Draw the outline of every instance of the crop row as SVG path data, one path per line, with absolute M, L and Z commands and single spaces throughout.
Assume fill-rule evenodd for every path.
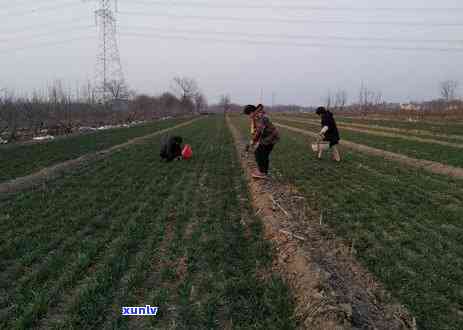
M 79 135 L 66 138 L 59 139 L 45 143 L 14 145 L 0 146 L 0 182 L 27 175 L 49 166 L 68 160 L 76 158 L 85 154 L 106 149 L 116 145 L 124 143 L 131 139 L 152 133 L 175 125 L 187 119 L 171 119 L 147 124 L 129 128 L 124 128 L 112 129 L 90 134 Z
M 424 142 L 413 141 L 399 137 L 392 137 L 378 136 L 373 134 L 340 129 L 341 142 L 343 138 L 352 142 L 388 151 L 405 155 L 414 158 L 434 161 L 458 167 L 463 167 L 462 148 Z M 284 120 L 277 118 L 276 121 L 286 125 L 304 129 L 313 132 L 319 132 L 321 126 L 316 124 L 307 122 L 299 122 Z
M 125 329 L 149 325 L 166 329 L 174 321 L 177 326 L 195 328 L 220 328 L 230 323 L 239 328 L 292 328 L 292 300 L 284 283 L 270 272 L 272 249 L 263 239 L 261 226 L 252 214 L 247 198 L 246 186 L 234 152 L 232 139 L 221 117 L 202 120 L 174 131 L 192 145 L 195 157 L 189 161 L 161 163 L 158 158 L 160 137 L 135 145 L 34 190 L 16 194 L 0 202 L 0 328 L 90 328 Z M 139 320 L 120 317 L 122 306 L 143 306 L 148 304 L 161 308 L 157 318 Z
M 463 329 L 463 240 L 463 222 L 463 182 L 448 177 L 430 174 L 405 167 L 400 164 L 377 157 L 345 150 L 343 163 L 338 164 L 327 159 L 319 161 L 311 151 L 305 136 L 281 128 L 282 138 L 272 154 L 271 171 L 279 173 L 279 177 L 297 187 L 306 197 L 311 207 L 322 212 L 324 221 L 333 228 L 339 237 L 354 242 L 357 258 L 416 316 L 419 329 Z M 244 134 L 249 134 L 248 120 L 235 118 L 234 123 L 238 125 Z
M 456 135 L 463 136 L 463 123 L 456 123 L 449 121 L 436 121 L 432 122 L 420 121 L 392 120 L 376 120 L 364 118 L 359 118 L 339 117 L 339 120 L 346 123 L 357 123 L 366 124 L 371 126 L 376 125 L 385 127 L 398 128 L 410 130 L 414 130 L 425 131 L 441 134 Z
M 454 135 L 420 130 L 381 126 L 376 124 L 348 123 L 344 122 L 342 117 L 337 117 L 338 128 L 342 129 L 361 130 L 369 130 L 372 134 L 376 133 L 380 135 L 395 135 L 410 139 L 424 139 L 447 143 L 458 144 L 463 145 L 463 135 Z M 297 121 L 306 122 L 314 124 L 320 124 L 320 118 L 314 117 L 295 115 L 275 115 L 274 119 L 287 119 L 293 121 Z
M 408 131 L 411 134 L 417 134 L 420 132 L 429 134 L 448 135 L 454 135 L 460 138 L 463 137 L 463 123 L 456 123 L 449 121 L 436 121 L 432 122 L 422 121 L 392 120 L 376 119 L 365 117 L 348 117 L 339 115 L 335 116 L 338 123 L 343 124 L 359 124 L 366 125 L 372 128 L 395 129 L 400 129 Z M 315 120 L 320 118 L 314 114 L 293 114 L 289 117 L 297 117 L 303 119 L 310 119 Z

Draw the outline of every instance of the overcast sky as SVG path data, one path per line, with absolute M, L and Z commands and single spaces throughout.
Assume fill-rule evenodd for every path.
M 169 89 L 173 77 L 179 75 L 195 78 L 211 103 L 216 102 L 221 94 L 229 94 L 235 103 L 257 103 L 262 89 L 265 103 L 270 104 L 274 92 L 276 103 L 286 104 L 315 105 L 322 103 L 329 90 L 346 89 L 350 102 L 357 100 L 358 91 L 362 81 L 370 89 L 382 92 L 386 100 L 401 102 L 432 99 L 439 96 L 439 82 L 447 79 L 460 80 L 459 96 L 463 94 L 463 5 L 460 0 L 400 0 L 311 1 L 177 0 L 119 0 L 117 17 L 119 25 L 119 45 L 124 75 L 131 88 L 144 93 L 157 94 Z M 42 87 L 56 79 L 63 80 L 71 88 L 94 77 L 98 37 L 94 16 L 98 1 L 64 0 L 0 0 L 0 86 L 23 94 Z

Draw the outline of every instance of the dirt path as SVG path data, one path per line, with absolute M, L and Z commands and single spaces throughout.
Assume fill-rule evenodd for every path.
M 449 134 L 450 135 L 436 133 L 431 131 L 412 129 L 409 130 L 405 129 L 389 127 L 377 125 L 368 125 L 355 123 L 349 124 L 339 124 L 347 128 L 363 128 L 370 129 L 372 128 L 384 131 L 394 132 L 398 133 L 424 135 L 431 136 L 437 138 L 450 139 L 459 140 L 463 141 L 463 136 L 459 135 L 455 135 Z
M 338 123 L 338 127 L 354 132 L 365 133 L 373 135 L 386 137 L 401 138 L 406 140 L 440 145 L 463 149 L 463 144 L 454 143 L 432 139 L 418 137 L 414 136 L 399 134 L 398 133 L 411 133 L 412 131 L 405 130 L 393 128 L 380 128 L 385 130 L 389 130 L 391 132 L 383 132 L 370 129 L 369 130 L 367 125 L 355 124 L 351 125 L 343 124 Z M 306 122 L 306 123 L 319 125 L 319 121 L 305 120 L 285 119 L 283 120 L 293 122 L 302 123 Z M 436 137 L 449 138 L 456 138 L 453 136 L 447 136 L 430 132 L 426 134 Z M 463 136 L 456 136 L 457 139 L 463 140 Z M 367 128 L 357 128 L 359 127 L 367 127 Z M 392 131 L 397 132 L 397 133 L 392 133 Z
M 179 128 L 189 125 L 200 119 L 196 118 L 186 122 L 143 136 L 132 139 L 126 142 L 101 151 L 84 155 L 78 158 L 69 160 L 49 167 L 44 168 L 39 171 L 26 176 L 17 178 L 0 184 L 0 194 L 9 194 L 32 188 L 33 187 L 39 185 L 48 180 L 56 178 L 72 169 L 77 168 L 82 165 L 109 157 L 113 153 L 132 145 L 141 143 L 146 140 L 173 130 Z
M 456 167 L 433 161 L 418 159 L 399 154 L 351 142 L 346 140 L 342 140 L 341 145 L 357 151 L 359 151 L 370 155 L 379 156 L 389 160 L 396 161 L 405 165 L 425 170 L 433 173 L 446 175 L 457 178 L 463 178 L 463 168 Z M 318 134 L 305 130 L 275 122 L 275 125 L 289 130 L 313 137 L 317 137 Z
M 301 329 L 321 330 L 360 329 L 416 329 L 415 322 L 406 309 L 398 304 L 385 303 L 389 296 L 380 285 L 354 258 L 354 249 L 351 243 L 339 240 L 322 222 L 319 211 L 310 209 L 304 197 L 300 195 L 294 187 L 273 180 L 263 181 L 255 181 L 249 176 L 255 165 L 253 160 L 246 158 L 240 133 L 227 117 L 228 125 L 232 132 L 239 158 L 247 176 L 254 209 L 261 218 L 264 226 L 265 238 L 271 240 L 276 248 L 276 254 L 274 262 L 274 270 L 282 274 L 289 286 L 295 299 L 296 307 L 295 316 Z
M 448 118 L 446 119 L 437 121 L 430 119 L 425 120 L 413 118 L 413 116 L 396 117 L 378 116 L 372 116 L 374 117 L 368 116 L 344 116 L 340 115 L 339 118 L 351 120 L 358 120 L 360 119 L 365 120 L 376 121 L 380 122 L 385 121 L 401 123 L 416 123 L 431 124 L 435 125 L 444 126 L 449 123 L 453 123 L 459 125 L 463 125 L 463 121 L 459 120 L 453 120 Z

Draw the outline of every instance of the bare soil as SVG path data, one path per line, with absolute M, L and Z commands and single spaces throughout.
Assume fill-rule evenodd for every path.
M 359 151 L 370 155 L 379 156 L 389 160 L 396 161 L 405 165 L 425 170 L 433 173 L 446 175 L 457 178 L 463 178 L 463 168 L 456 167 L 433 161 L 417 159 L 400 154 L 387 151 L 351 142 L 346 140 L 342 140 L 341 145 L 357 151 Z M 274 125 L 312 137 L 317 137 L 316 133 L 293 127 L 278 123 Z
M 271 240 L 276 249 L 273 269 L 283 276 L 290 288 L 295 299 L 296 308 L 295 316 L 301 329 L 389 329 L 416 329 L 415 320 L 405 308 L 393 300 L 376 279 L 355 260 L 355 248 L 353 243 L 339 240 L 328 227 L 324 225 L 321 212 L 309 208 L 304 196 L 300 195 L 295 187 L 277 181 L 273 179 L 261 181 L 252 180 L 250 173 L 255 167 L 253 160 L 248 158 L 244 151 L 244 144 L 239 133 L 228 118 L 228 123 L 233 135 L 242 166 L 246 173 L 253 206 L 263 223 L 265 232 L 265 238 Z
M 373 114 L 366 115 L 358 114 L 354 115 L 340 114 L 337 115 L 343 118 L 356 120 L 357 119 L 365 119 L 379 121 L 385 121 L 408 122 L 415 122 L 432 124 L 443 125 L 447 125 L 449 121 L 458 124 L 462 123 L 462 119 L 460 115 L 456 113 L 452 116 L 440 112 L 439 115 L 420 117 L 415 114 L 391 115 Z
M 463 140 L 463 136 L 459 135 L 447 134 L 441 134 L 434 132 L 425 130 L 411 129 L 410 130 L 398 128 L 390 127 L 375 125 L 368 125 L 356 123 L 355 124 L 351 123 L 352 124 L 342 124 L 343 127 L 354 128 L 352 127 L 363 128 L 374 128 L 392 132 L 409 134 L 409 133 L 421 135 L 425 135 L 432 136 L 436 138 L 452 139 L 457 140 Z
M 150 134 L 132 139 L 122 144 L 117 145 L 110 148 L 93 153 L 87 154 L 75 159 L 69 160 L 43 169 L 35 173 L 8 181 L 0 184 L 0 194 L 10 194 L 29 189 L 33 187 L 41 184 L 47 181 L 58 177 L 73 169 L 83 166 L 88 163 L 103 159 L 108 157 L 113 153 L 120 150 L 135 144 L 143 143 L 146 140 L 165 133 L 172 130 L 189 125 L 200 119 L 194 119 L 175 126 Z

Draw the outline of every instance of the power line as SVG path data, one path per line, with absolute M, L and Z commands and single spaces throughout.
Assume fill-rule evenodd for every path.
M 231 36 L 262 37 L 269 38 L 292 39 L 306 39 L 329 40 L 354 41 L 381 42 L 405 42 L 409 43 L 413 42 L 420 43 L 450 43 L 463 44 L 463 39 L 443 40 L 445 39 L 408 39 L 363 37 L 350 37 L 327 35 L 287 34 L 250 33 L 235 31 L 230 32 L 228 31 L 213 31 L 199 30 L 197 29 L 191 30 L 171 28 L 167 29 L 158 29 L 147 26 L 130 26 L 129 29 L 133 28 L 165 33 L 169 33 L 173 32 L 177 33 L 198 34 L 227 35 Z
M 401 7 L 342 7 L 322 6 L 318 6 L 295 4 L 287 4 L 283 5 L 279 4 L 246 4 L 244 3 L 240 4 L 236 3 L 230 4 L 222 4 L 199 1 L 192 2 L 176 1 L 171 1 L 167 2 L 152 0 L 154 1 L 132 0 L 131 3 L 138 3 L 147 5 L 175 7 L 198 7 L 236 9 L 271 9 L 294 10 L 323 11 L 414 11 L 412 12 L 421 11 L 425 11 L 434 12 L 438 11 L 451 12 L 463 11 L 463 7 L 445 8 L 407 7 L 399 8 Z
M 63 8 L 67 8 L 71 6 L 78 6 L 82 5 L 80 3 L 75 1 L 71 1 L 71 2 L 62 3 L 58 5 L 58 4 L 33 8 L 34 9 L 29 9 L 18 12 L 0 12 L 0 16 L 7 16 L 8 18 L 27 15 L 30 14 L 38 14 L 39 12 L 50 11 L 54 11 Z
M 330 48 L 353 49 L 378 50 L 401 51 L 419 51 L 454 52 L 456 53 L 463 52 L 463 48 L 425 47 L 403 47 L 393 46 L 371 45 L 345 45 L 325 43 L 288 42 L 268 40 L 265 41 L 261 40 L 237 39 L 225 39 L 198 37 L 175 35 L 151 34 L 136 33 L 128 32 L 129 33 L 122 32 L 120 36 L 153 38 L 160 39 L 175 39 L 189 41 L 200 41 L 222 43 L 234 43 L 255 45 L 280 46 L 284 46 L 308 48 Z
M 0 52 L 0 55 L 15 53 L 20 51 L 33 49 L 42 48 L 59 45 L 69 43 L 71 43 L 75 41 L 79 41 L 92 39 L 93 35 L 88 35 L 90 36 L 82 37 L 71 38 L 67 39 L 58 41 L 52 41 L 40 43 L 32 44 L 21 47 L 11 49 Z
M 49 22 L 42 24 L 36 24 L 24 26 L 23 25 L 21 30 L 12 29 L 10 30 L 2 30 L 2 34 L 9 34 L 13 33 L 13 34 L 25 32 L 38 29 L 45 27 L 45 28 L 52 27 L 56 27 L 55 23 L 56 24 L 60 24 L 62 23 L 68 25 L 72 23 L 88 22 L 87 21 L 89 20 L 80 18 L 76 18 L 71 20 L 59 21 Z
M 43 32 L 29 34 L 25 37 L 31 38 L 29 37 L 36 37 L 49 36 L 51 32 L 69 32 L 86 29 L 90 28 L 94 28 L 94 26 L 92 25 L 84 25 L 86 26 L 81 26 L 67 27 L 56 29 L 56 28 L 51 31 L 41 31 Z M 11 37 L 9 38 L 3 38 L 5 39 L 0 38 L 0 43 L 5 42 L 10 42 L 18 39 L 12 39 L 13 36 L 9 35 Z
M 188 41 L 200 41 L 222 43 L 234 43 L 255 45 L 280 46 L 284 46 L 308 48 L 331 48 L 354 49 L 372 49 L 400 51 L 426 51 L 449 52 L 463 52 L 463 48 L 408 47 L 380 46 L 370 45 L 364 46 L 340 45 L 324 43 L 298 43 L 292 42 L 270 41 L 242 39 L 222 39 L 174 35 L 152 34 L 146 34 L 127 32 L 122 32 L 120 36 L 135 37 L 140 37 L 172 40 L 173 39 Z M 40 48 L 68 43 L 70 42 L 93 39 L 93 35 L 88 35 L 90 36 L 79 37 L 56 41 L 52 41 L 32 44 L 0 52 L 0 55 L 13 53 L 24 50 Z
M 23 6 L 27 6 L 26 7 L 30 6 L 30 0 L 26 0 L 22 1 L 16 1 L 13 3 L 11 3 L 15 6 L 3 6 L 2 8 L 7 10 L 24 9 L 26 8 Z M 44 3 L 42 3 L 38 1 L 34 1 L 34 4 L 38 4 L 41 5 L 45 4 L 49 4 L 48 2 Z
M 428 22 L 392 21 L 359 21 L 337 20 L 319 20 L 299 18 L 264 18 L 260 17 L 250 18 L 226 16 L 209 16 L 187 15 L 180 15 L 168 13 L 152 13 L 142 12 L 124 11 L 120 14 L 141 16 L 160 17 L 178 19 L 188 19 L 206 21 L 227 21 L 251 23 L 255 22 L 268 23 L 307 23 L 330 24 L 366 25 L 392 25 L 415 26 L 438 27 L 463 27 L 463 23 L 459 22 Z

